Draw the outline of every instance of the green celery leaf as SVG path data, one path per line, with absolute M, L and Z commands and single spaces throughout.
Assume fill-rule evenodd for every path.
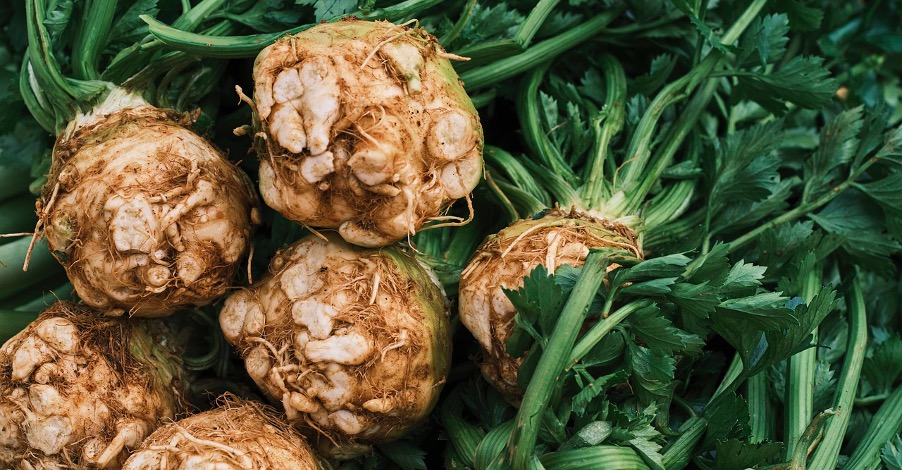
M 682 276 L 687 282 L 698 284 L 703 283 L 708 283 L 714 285 L 720 285 L 728 276 L 731 268 L 728 258 L 728 245 L 722 244 L 716 244 L 710 251 L 700 257 L 688 266 Z
M 850 260 L 886 275 L 891 275 L 894 271 L 894 266 L 889 257 L 902 249 L 902 245 L 886 231 L 887 225 L 886 218 L 881 209 L 870 201 L 862 192 L 855 190 L 847 190 L 833 200 L 819 212 L 811 216 L 814 221 L 828 232 L 840 235 L 848 240 L 843 248 L 851 255 Z
M 507 297 L 518 310 L 518 316 L 523 316 L 525 320 L 536 325 L 537 333 L 544 337 L 550 335 L 558 318 L 569 293 L 556 280 L 555 276 L 548 273 L 546 267 L 539 265 L 529 275 L 524 278 L 524 285 L 515 291 L 513 290 L 503 289 Z
M 357 0 L 295 0 L 295 4 L 300 5 L 313 5 L 317 22 L 334 18 L 341 15 L 356 11 L 358 3 Z
M 766 267 L 744 262 L 744 260 L 739 260 L 731 269 L 726 280 L 720 290 L 723 293 L 730 294 L 749 295 L 754 293 L 754 289 L 760 286 L 766 270 Z
M 881 101 L 874 108 L 867 108 L 863 116 L 862 131 L 858 137 L 859 141 L 858 149 L 852 164 L 853 168 L 859 167 L 870 154 L 882 143 L 891 142 L 893 131 L 886 132 L 890 112 L 885 103 Z
M 648 405 L 656 402 L 669 403 L 671 395 L 676 384 L 674 381 L 675 361 L 672 356 L 656 352 L 651 349 L 640 346 L 631 341 L 627 341 L 628 360 L 634 381 L 633 388 L 643 405 Z
M 603 106 L 605 97 L 604 95 L 605 85 L 601 74 L 596 68 L 588 68 L 580 79 L 580 84 L 577 88 L 580 94 L 590 99 L 598 106 Z
M 748 363 L 744 358 L 744 363 L 748 365 L 751 373 L 762 370 L 778 362 L 786 359 L 792 355 L 811 346 L 811 333 L 835 307 L 835 301 L 836 291 L 823 287 L 808 305 L 802 304 L 795 307 L 792 313 L 798 324 L 782 330 L 772 330 L 765 333 L 764 348 L 756 351 L 754 355 L 748 358 Z
M 662 54 L 655 57 L 652 61 L 649 67 L 649 71 L 629 81 L 628 86 L 630 90 L 645 96 L 651 96 L 661 88 L 672 73 L 677 63 L 676 56 L 671 54 Z
M 43 22 L 51 36 L 51 39 L 54 40 L 60 35 L 69 23 L 73 12 L 73 8 L 74 4 L 73 0 L 60 0 L 52 10 L 47 11 Z
M 782 58 L 785 53 L 789 30 L 789 20 L 785 14 L 774 14 L 760 18 L 756 18 L 752 25 L 744 34 L 740 42 L 741 47 L 738 62 L 741 66 L 748 67 L 756 65 L 765 66 L 770 63 L 774 63 Z
M 667 168 L 662 175 L 662 179 L 673 179 L 680 180 L 693 179 L 703 175 L 703 170 L 699 168 L 696 162 L 688 161 L 683 161 Z
M 718 161 L 723 162 L 709 198 L 712 214 L 739 201 L 758 201 L 770 195 L 775 182 L 779 179 L 777 170 L 781 162 L 775 151 L 781 143 L 783 122 L 773 121 L 768 123 L 754 126 L 748 129 L 739 131 L 727 137 L 718 150 Z
M 869 183 L 854 185 L 860 190 L 876 201 L 882 208 L 889 223 L 888 228 L 897 237 L 902 236 L 902 224 L 895 223 L 902 217 L 902 172 L 894 172 L 883 178 Z
M 704 418 L 708 423 L 706 433 L 701 448 L 706 450 L 714 448 L 717 442 L 729 439 L 746 439 L 751 433 L 748 403 L 740 396 L 732 393 L 712 402 L 712 406 L 704 409 Z
M 902 435 L 897 435 L 884 445 L 881 451 L 881 459 L 888 470 L 902 470 Z
M 734 328 L 738 329 L 751 328 L 763 331 L 768 331 L 794 327 L 798 322 L 785 305 L 787 298 L 781 294 L 774 292 L 765 292 L 755 295 L 725 300 L 716 307 L 717 313 L 713 318 L 720 328 Z
M 715 447 L 717 456 L 715 461 L 714 470 L 741 470 L 760 467 L 778 462 L 782 453 L 782 443 L 772 442 L 751 443 L 735 439 L 729 439 L 724 441 L 717 442 Z
M 148 35 L 149 29 L 147 23 L 140 18 L 141 15 L 147 15 L 156 18 L 159 12 L 158 4 L 158 0 L 137 0 L 129 6 L 127 10 L 119 17 L 115 21 L 109 34 L 108 47 L 107 52 L 112 55 L 125 48 L 133 44 Z
M 451 44 L 446 46 L 456 51 L 471 46 L 477 46 L 487 42 L 505 39 L 512 39 L 517 33 L 525 18 L 521 13 L 510 7 L 507 3 L 503 2 L 491 2 L 489 7 L 477 1 L 473 10 L 471 18 L 460 34 L 459 38 Z
M 627 378 L 625 371 L 621 370 L 614 373 L 597 378 L 585 385 L 573 399 L 572 408 L 573 412 L 580 416 L 585 413 L 588 406 L 594 399 L 600 396 L 603 398 L 606 392 L 611 386 L 625 382 Z
M 818 360 L 815 369 L 815 376 L 813 406 L 813 410 L 824 410 L 832 406 L 836 390 L 837 380 L 835 376 L 835 371 L 831 368 L 829 363 L 823 360 Z M 819 337 L 819 344 L 823 343 Z
M 806 164 L 805 173 L 807 190 L 815 189 L 821 192 L 831 190 L 833 182 L 838 176 L 835 172 L 840 167 L 850 161 L 857 151 L 859 144 L 857 137 L 863 125 L 863 108 L 859 107 L 841 112 L 822 128 L 820 132 L 820 145 Z
M 673 4 L 681 11 L 686 14 L 692 23 L 707 43 L 713 48 L 725 53 L 728 53 L 737 48 L 733 46 L 729 46 L 722 44 L 714 31 L 708 24 L 698 16 L 698 12 L 693 7 L 688 0 L 673 0 Z
M 555 10 L 551 14 L 542 24 L 534 39 L 537 40 L 551 37 L 566 31 L 582 23 L 586 19 L 583 15 L 567 11 Z M 574 2 L 571 0 L 571 4 Z
M 662 354 L 679 354 L 696 355 L 701 352 L 704 342 L 699 336 L 688 333 L 674 326 L 670 320 L 664 317 L 658 309 L 646 309 L 633 313 L 628 320 L 630 330 L 642 344 L 653 351 Z
M 580 364 L 585 367 L 602 366 L 608 365 L 621 358 L 625 348 L 625 343 L 622 335 L 612 334 L 607 334 L 580 360 Z
M 746 201 L 737 202 L 724 208 L 712 223 L 711 233 L 735 233 L 751 226 L 771 215 L 785 210 L 788 206 L 787 200 L 793 195 L 793 187 L 798 184 L 798 178 L 788 178 L 777 181 L 771 188 L 770 193 L 765 199 L 756 202 Z
M 706 332 L 709 318 L 714 312 L 721 299 L 717 296 L 717 289 L 707 283 L 696 284 L 684 283 L 678 283 L 672 286 L 670 298 L 679 308 L 683 325 L 691 332 L 700 333 Z
M 799 31 L 811 31 L 820 28 L 824 15 L 824 11 L 816 6 L 812 6 L 812 4 L 817 4 L 816 0 L 786 0 L 779 2 L 774 2 L 773 5 L 779 10 L 784 12 L 788 15 L 790 23 L 793 29 Z
M 897 333 L 888 339 L 874 346 L 873 351 L 870 356 L 866 358 L 863 366 L 862 373 L 868 380 L 871 386 L 875 389 L 875 393 L 888 393 L 892 391 L 896 382 L 902 374 L 902 337 Z
M 875 156 L 876 159 L 891 163 L 896 166 L 902 165 L 902 125 L 894 130 L 887 133 L 886 135 L 884 144 Z
M 290 28 L 303 23 L 302 19 L 305 15 L 304 9 L 297 9 L 291 0 L 258 0 L 251 8 L 239 14 L 226 14 L 228 18 L 250 27 L 256 31 L 266 33 L 275 32 Z
M 531 347 L 534 342 L 538 342 L 544 346 L 543 336 L 535 329 L 534 324 L 535 319 L 529 319 L 523 314 L 517 314 L 515 317 L 515 323 L 516 327 L 506 342 L 505 347 L 506 351 L 513 357 L 518 357 L 524 354 Z
M 672 278 L 664 278 L 630 284 L 620 289 L 619 293 L 640 296 L 660 296 L 671 292 L 671 287 L 677 279 L 676 277 Z
M 824 68 L 822 58 L 810 56 L 811 57 L 795 57 L 774 73 L 767 74 L 756 72 L 743 73 L 737 76 L 738 81 L 736 90 L 740 96 L 756 102 L 773 113 L 782 114 L 786 109 L 785 101 L 804 108 L 816 109 L 830 102 L 837 88 L 835 81 L 831 78 L 828 70 Z
M 402 440 L 391 442 L 376 446 L 382 454 L 403 470 L 426 470 L 427 468 L 425 461 L 426 452 L 412 444 L 411 442 Z
M 675 277 L 681 275 L 685 270 L 691 259 L 683 254 L 673 254 L 645 260 L 625 270 L 625 274 L 623 278 L 623 282 L 632 282 L 651 279 Z
M 612 443 L 631 446 L 649 466 L 655 469 L 663 469 L 663 458 L 660 452 L 662 447 L 660 443 L 664 436 L 651 424 L 657 417 L 656 408 L 653 403 L 643 408 L 637 410 L 632 406 L 620 408 L 612 407 L 608 417 L 615 423 L 614 430 L 609 439 Z
M 465 391 L 461 394 L 461 398 L 470 413 L 478 418 L 479 423 L 488 428 L 493 428 L 505 422 L 510 419 L 515 411 L 512 407 L 501 395 L 496 389 L 483 380 L 470 380 Z
M 800 247 L 806 244 L 814 234 L 814 225 L 812 221 L 804 221 L 781 224 L 764 232 L 759 238 L 758 245 L 760 254 L 756 261 L 766 266 L 773 272 L 781 272 L 784 266 L 790 263 L 794 253 L 800 253 Z
M 653 440 L 636 437 L 627 442 L 643 460 L 648 466 L 656 470 L 664 470 L 663 456 L 660 452 L 663 446 Z

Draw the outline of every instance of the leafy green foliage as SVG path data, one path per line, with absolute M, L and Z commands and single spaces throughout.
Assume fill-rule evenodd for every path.
M 411 443 L 401 440 L 378 445 L 379 451 L 389 459 L 402 470 L 426 470 L 425 455 L 424 451 Z
M 516 9 L 510 6 L 508 2 L 476 2 L 471 14 L 457 37 L 449 43 L 442 44 L 448 49 L 455 52 L 464 49 L 499 40 L 512 39 L 516 34 L 525 19 L 524 15 Z M 435 34 L 441 38 L 454 27 L 454 21 L 446 17 L 436 28 Z
M 728 440 L 717 442 L 716 447 L 716 453 L 717 457 L 713 468 L 716 470 L 737 470 L 755 467 L 756 465 L 771 464 L 779 461 L 780 456 L 783 446 L 779 443 L 770 442 L 756 443 L 755 444 L 735 439 L 728 439 Z
M 133 44 L 148 35 L 148 27 L 146 23 L 140 19 L 140 15 L 149 15 L 155 18 L 160 11 L 158 7 L 158 0 L 137 0 L 129 5 L 127 10 L 121 15 L 115 21 L 109 35 L 108 45 L 106 52 L 111 55 L 115 55 L 119 51 Z
M 508 340 L 506 347 L 508 352 L 515 357 L 522 355 L 531 344 L 524 333 L 534 341 L 542 342 L 551 334 L 557 318 L 567 298 L 569 291 L 565 292 L 556 280 L 554 275 L 548 273 L 547 269 L 540 265 L 533 270 L 524 280 L 524 286 L 515 291 L 504 289 L 505 294 L 519 312 L 515 319 L 518 327 Z
M 697 29 L 699 33 L 709 46 L 722 52 L 726 53 L 731 52 L 732 48 L 727 46 L 720 42 L 714 30 L 704 21 L 699 17 L 699 13 L 688 0 L 675 0 L 674 3 L 677 8 L 685 14 Z M 701 6 L 701 3 L 696 4 Z
M 635 381 L 635 391 L 642 403 L 650 403 L 657 402 L 664 403 L 668 402 L 675 386 L 674 377 L 676 362 L 672 356 L 638 345 L 633 342 L 627 342 L 627 364 Z
M 902 249 L 902 244 L 888 231 L 884 213 L 859 191 L 847 190 L 816 214 L 811 216 L 814 221 L 828 232 L 842 236 L 847 242 L 842 246 L 859 264 L 868 266 L 884 275 L 891 275 L 894 269 L 890 256 Z
M 822 22 L 824 15 L 823 9 L 814 6 L 817 2 L 810 0 L 789 0 L 774 5 L 774 7 L 786 13 L 793 28 L 800 31 L 813 30 L 819 28 Z
M 785 103 L 789 102 L 805 108 L 817 108 L 828 103 L 836 91 L 838 85 L 829 77 L 829 73 L 823 66 L 823 59 L 819 57 L 794 57 L 775 72 L 768 74 L 754 72 L 739 75 L 736 91 L 742 97 L 756 102 L 773 113 L 780 114 L 785 112 Z
M 602 376 L 582 386 L 581 391 L 574 396 L 572 406 L 572 411 L 578 415 L 584 415 L 590 403 L 599 396 L 603 396 L 609 390 L 611 386 L 624 382 L 627 374 L 623 371 L 619 371 L 612 374 Z
M 896 435 L 893 439 L 885 444 L 881 451 L 881 459 L 888 470 L 902 470 L 902 435 Z
M 780 14 L 775 14 L 756 19 L 752 26 L 747 30 L 740 42 L 742 47 L 738 60 L 742 66 L 747 67 L 758 65 L 763 67 L 770 63 L 774 63 L 782 58 L 786 51 L 786 45 L 788 41 L 789 23 L 787 16 Z
M 865 360 L 862 373 L 873 389 L 872 393 L 883 394 L 891 392 L 894 388 L 897 381 L 902 375 L 902 337 L 897 333 L 887 339 L 875 345 L 869 356 Z
M 675 327 L 670 320 L 662 316 L 656 311 L 650 309 L 634 313 L 629 319 L 629 323 L 637 341 L 643 344 L 654 353 L 663 354 L 675 354 L 679 353 L 693 355 L 699 354 L 704 343 L 700 337 L 686 332 Z
M 705 409 L 705 418 L 708 423 L 706 434 L 700 448 L 707 449 L 713 449 L 716 443 L 732 439 L 742 440 L 748 437 L 750 433 L 748 405 L 742 397 L 734 394 L 730 394 L 715 402 L 712 406 Z
M 725 208 L 737 203 L 746 202 L 754 203 L 766 198 L 771 194 L 779 178 L 778 169 L 781 162 L 775 151 L 780 144 L 783 136 L 781 121 L 775 121 L 760 125 L 729 135 L 718 149 L 717 161 L 720 165 L 708 199 L 710 213 L 714 216 Z
M 859 143 L 857 136 L 863 125 L 862 113 L 863 109 L 859 107 L 841 112 L 822 128 L 820 135 L 820 144 L 815 152 L 806 163 L 806 185 L 810 188 L 815 188 L 821 192 L 829 190 L 830 183 L 839 177 L 838 170 L 841 166 L 849 162 L 856 153 Z M 813 196 L 817 195 L 816 191 Z
M 810 333 L 834 307 L 835 291 L 823 288 L 808 305 L 795 301 L 798 305 L 791 309 L 784 308 L 779 309 L 783 313 L 777 313 L 777 307 L 772 304 L 764 310 L 770 310 L 770 317 L 775 318 L 778 314 L 783 316 L 780 322 L 769 324 L 762 322 L 760 327 L 765 330 L 744 328 L 736 316 L 714 317 L 713 328 L 736 349 L 743 362 L 745 374 L 752 375 L 810 346 Z
M 73 14 L 74 8 L 74 4 L 73 0 L 63 0 L 56 3 L 55 8 L 51 9 L 46 12 L 44 23 L 53 40 L 59 37 L 67 27 Z
M 306 13 L 303 8 L 297 8 L 297 5 L 315 6 L 315 15 L 328 15 L 323 17 L 327 19 L 346 13 L 342 8 L 348 5 L 341 5 L 337 3 L 315 1 L 311 2 L 303 1 L 292 2 L 288 0 L 258 0 L 250 7 L 239 13 L 228 12 L 224 16 L 259 32 L 274 32 L 294 27 L 301 23 Z M 337 8 L 338 14 L 331 14 L 330 8 Z M 356 9 L 356 2 L 352 2 L 352 8 Z
M 27 174 L 35 160 L 39 160 L 48 149 L 48 145 L 45 131 L 32 120 L 22 120 L 13 127 L 11 132 L 0 135 L 0 167 Z
M 652 424 L 657 414 L 657 409 L 653 404 L 640 409 L 635 409 L 631 407 L 612 407 L 608 417 L 614 422 L 611 442 L 631 446 L 646 462 L 658 468 L 663 466 L 660 451 L 662 447 L 661 443 L 663 436 Z
M 334 18 L 338 16 L 353 12 L 357 9 L 358 0 L 295 0 L 295 4 L 300 5 L 306 5 L 313 6 L 315 17 L 317 22 Z M 284 21 L 284 17 L 278 19 Z M 289 11 L 284 14 L 291 14 Z

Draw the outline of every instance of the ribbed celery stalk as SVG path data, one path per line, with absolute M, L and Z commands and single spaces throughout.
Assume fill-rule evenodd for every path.
M 788 459 L 794 454 L 795 447 L 811 421 L 813 414 L 815 372 L 817 365 L 817 348 L 810 348 L 789 358 L 787 370 L 786 403 L 786 430 L 785 437 L 786 447 L 784 456 Z M 802 291 L 802 297 L 806 303 L 810 302 L 821 287 L 821 279 L 820 266 L 816 263 L 812 270 L 805 275 Z M 813 338 L 812 343 L 817 344 L 817 328 L 812 332 Z
M 192 33 L 191 29 L 177 23 L 169 26 L 149 16 L 145 15 L 141 17 L 149 26 L 150 31 L 160 43 L 180 51 L 203 57 L 224 58 L 253 58 L 263 49 L 285 35 L 292 35 L 309 29 L 316 24 L 306 24 L 281 32 L 240 36 L 217 36 Z M 392 22 L 414 17 L 423 11 L 440 3 L 442 0 L 408 0 L 391 6 L 365 11 L 358 11 L 334 18 L 330 21 L 338 21 L 344 18 L 353 17 L 364 20 L 373 20 L 382 19 Z
M 765 440 L 773 440 L 774 436 L 775 412 L 773 404 L 769 396 L 766 372 L 761 372 L 749 378 L 746 384 L 746 396 L 749 408 L 751 434 L 750 439 L 753 442 L 761 442 Z
M 871 422 L 863 438 L 844 466 L 842 470 L 874 470 L 880 468 L 881 464 L 880 452 L 884 445 L 902 429 L 902 387 L 898 387 L 881 406 Z
M 847 298 L 850 327 L 846 353 L 843 362 L 843 368 L 837 383 L 833 408 L 837 415 L 832 418 L 825 427 L 823 439 L 815 451 L 810 462 L 810 467 L 814 469 L 827 468 L 835 468 L 837 463 L 840 451 L 852 414 L 856 394 L 866 353 L 868 334 L 867 313 L 860 279 L 853 281 L 851 292 Z
M 561 384 L 560 377 L 582 325 L 587 311 L 605 277 L 605 270 L 608 264 L 606 253 L 598 251 L 589 253 L 581 275 L 567 301 L 538 363 L 533 377 L 524 395 L 522 403 L 517 415 L 515 427 L 508 440 L 507 453 L 505 460 L 511 467 L 524 470 L 534 457 L 535 443 L 538 435 L 540 422 L 554 389 Z

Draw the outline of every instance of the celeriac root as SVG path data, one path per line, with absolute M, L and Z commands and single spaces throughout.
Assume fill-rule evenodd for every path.
M 89 308 L 61 302 L 51 306 L 36 320 L 0 348 L 0 462 L 21 469 L 38 468 L 119 468 L 131 450 L 163 422 L 174 418 L 183 408 L 181 401 L 187 384 L 175 336 L 158 320 L 108 318 Z
M 420 28 L 413 29 L 384 22 L 348 20 L 332 23 L 324 23 L 293 36 L 288 36 L 261 51 L 254 65 L 254 100 L 244 97 L 255 111 L 256 146 L 260 157 L 260 189 L 266 203 L 288 218 L 313 227 L 336 228 L 346 241 L 363 246 L 383 246 L 412 235 L 456 200 L 469 194 L 482 176 L 482 130 L 477 113 L 437 40 Z
M 219 407 L 163 426 L 150 435 L 124 464 L 123 470 L 166 470 L 215 468 L 220 470 L 269 469 L 317 470 L 321 468 L 316 457 L 302 436 L 272 410 L 262 405 L 228 396 L 219 398 Z
M 483 376 L 497 388 L 511 403 L 519 403 L 523 391 L 517 384 L 517 374 L 524 357 L 513 357 L 507 353 L 505 344 L 514 330 L 514 318 L 517 311 L 502 289 L 516 289 L 523 286 L 523 280 L 536 266 L 543 265 L 551 274 L 561 265 L 582 266 L 590 249 L 611 248 L 622 250 L 638 258 L 643 257 L 636 233 L 625 224 L 591 215 L 577 210 L 565 211 L 554 208 L 539 218 L 521 219 L 499 232 L 487 238 L 473 256 L 461 275 L 459 297 L 459 312 L 461 321 L 470 331 L 479 343 L 483 351 L 481 366 Z
M 248 250 L 254 228 L 260 221 L 259 203 L 247 177 L 208 141 L 187 127 L 186 117 L 148 105 L 140 99 L 118 91 L 90 113 L 72 122 L 54 146 L 52 170 L 37 208 L 44 234 L 83 301 L 112 314 L 127 313 L 138 316 L 163 316 L 183 307 L 205 305 L 224 292 L 241 265 L 241 258 Z
M 278 253 L 270 264 L 270 276 L 248 289 L 230 295 L 219 316 L 225 338 L 240 350 L 249 374 L 268 396 L 282 403 L 289 419 L 313 437 L 319 448 L 338 458 L 365 453 L 368 444 L 394 439 L 424 418 L 434 406 L 448 371 L 451 345 L 446 300 L 431 272 L 397 249 L 370 250 L 350 246 L 333 235 L 326 240 L 311 235 Z

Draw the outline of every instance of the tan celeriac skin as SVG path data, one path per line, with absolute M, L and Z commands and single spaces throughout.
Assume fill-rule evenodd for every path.
M 311 435 L 319 448 L 334 458 L 350 457 L 368 451 L 367 445 L 397 438 L 428 415 L 438 397 L 450 365 L 451 342 L 446 301 L 434 275 L 409 256 L 393 248 L 378 250 L 353 247 L 334 235 L 328 241 L 311 235 L 279 252 L 270 263 L 270 277 L 228 297 L 220 315 L 220 324 L 226 339 L 240 350 L 248 373 L 267 395 L 282 403 L 289 420 Z
M 253 402 L 220 398 L 220 407 L 162 426 L 149 436 L 124 464 L 122 470 L 168 470 L 195 469 L 226 470 L 265 469 L 318 470 L 322 468 L 307 442 L 273 411 Z
M 51 173 L 37 207 L 44 226 L 44 234 L 83 301 L 112 315 L 126 313 L 135 316 L 165 316 L 182 307 L 205 305 L 226 291 L 249 248 L 254 227 L 260 222 L 259 203 L 248 178 L 208 141 L 189 128 L 190 118 L 150 106 L 135 96 L 117 92 L 89 114 L 74 121 L 55 143 Z
M 517 385 L 517 374 L 525 356 L 513 357 L 507 353 L 505 344 L 514 330 L 516 309 L 505 294 L 503 288 L 515 290 L 523 286 L 525 277 L 537 266 L 542 265 L 552 274 L 561 265 L 582 266 L 591 249 L 618 248 L 641 259 L 642 253 L 636 234 L 627 225 L 574 210 L 567 212 L 556 209 L 549 211 L 540 218 L 522 219 L 486 239 L 473 256 L 461 276 L 459 291 L 459 313 L 461 321 L 479 343 L 484 354 L 480 365 L 483 376 L 499 390 L 512 403 L 518 404 L 524 391 Z
M 186 383 L 178 349 L 170 331 L 158 320 L 108 318 L 89 308 L 61 302 L 50 307 L 36 320 L 0 348 L 0 464 L 20 469 L 93 468 L 119 468 L 133 448 L 165 421 L 173 419 L 182 409 L 181 401 Z
M 386 22 L 349 20 L 320 24 L 296 35 L 285 37 L 262 51 L 256 59 L 254 70 L 255 145 L 260 157 L 260 191 L 266 203 L 290 219 L 314 227 L 335 228 L 350 243 L 371 247 L 384 246 L 414 234 L 428 221 L 443 220 L 440 213 L 456 200 L 468 196 L 481 178 L 483 137 L 478 115 L 438 41 L 421 28 L 411 29 Z

